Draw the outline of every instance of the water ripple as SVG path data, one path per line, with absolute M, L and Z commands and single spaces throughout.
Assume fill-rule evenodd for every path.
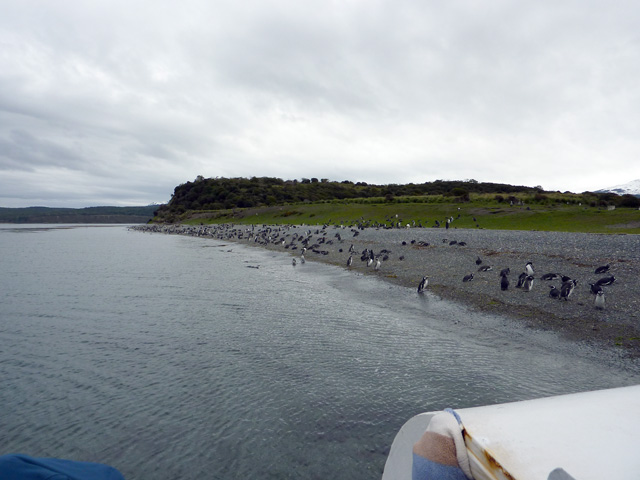
M 127 478 L 237 478 L 241 477 L 308 478 L 378 478 L 392 437 L 404 421 L 418 412 L 451 406 L 463 407 L 636 383 L 640 374 L 568 346 L 549 334 L 504 328 L 504 319 L 485 316 L 428 296 L 311 261 L 292 269 L 289 256 L 244 247 L 202 248 L 216 243 L 203 239 L 131 233 L 116 227 L 43 231 L 40 235 L 1 235 L 5 271 L 15 272 L 0 292 L 0 371 L 1 437 L 7 450 L 109 463 L 120 469 Z

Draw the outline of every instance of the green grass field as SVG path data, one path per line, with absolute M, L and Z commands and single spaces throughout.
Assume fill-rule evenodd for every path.
M 355 225 L 359 223 L 389 225 L 397 223 L 432 227 L 438 219 L 443 227 L 445 218 L 454 217 L 453 227 L 462 228 L 556 231 L 615 234 L 640 234 L 640 209 L 620 208 L 609 210 L 603 207 L 589 206 L 571 203 L 550 202 L 538 204 L 511 205 L 507 202 L 496 202 L 487 197 L 478 196 L 470 201 L 459 203 L 445 197 L 419 203 L 412 199 L 408 202 L 398 198 L 393 202 L 376 201 L 371 199 L 365 201 L 316 203 L 202 212 L 187 212 L 181 216 L 180 222 L 194 224 L 225 223 L 248 224 L 334 224 Z

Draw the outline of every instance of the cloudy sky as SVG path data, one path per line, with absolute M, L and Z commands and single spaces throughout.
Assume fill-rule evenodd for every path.
M 624 183 L 640 177 L 640 3 L 629 1 L 577 0 L 508 1 L 504 0 L 242 0 L 0 0 L 0 207 L 46 206 L 143 205 L 168 202 L 175 186 L 201 175 L 231 177 L 273 176 L 285 179 L 323 178 L 383 184 L 433 181 L 437 179 L 472 179 L 582 192 Z

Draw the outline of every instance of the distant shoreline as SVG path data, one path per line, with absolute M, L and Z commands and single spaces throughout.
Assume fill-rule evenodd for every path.
M 55 218 L 48 217 L 31 219 L 27 221 L 0 221 L 0 224 L 9 225 L 23 225 L 46 224 L 124 224 L 145 224 L 149 221 L 149 217 L 129 216 L 82 216 L 81 218 L 60 216 Z
M 133 228 L 145 231 L 207 236 L 226 241 L 233 241 L 289 253 L 300 262 L 303 240 L 311 232 L 305 259 L 346 267 L 351 244 L 355 251 L 350 269 L 414 289 L 425 274 L 430 276 L 428 290 L 443 298 L 453 300 L 483 311 L 513 318 L 529 328 L 554 331 L 567 338 L 618 351 L 632 358 L 640 358 L 640 254 L 637 236 L 544 232 L 473 230 L 469 229 L 364 229 L 312 226 L 265 226 L 237 225 L 183 226 L 140 225 Z M 558 272 L 578 280 L 578 284 L 568 301 L 552 299 L 548 295 L 551 283 L 560 288 L 560 281 L 543 281 L 540 277 L 549 272 Z M 605 287 L 606 308 L 597 310 L 588 284 L 608 275 L 614 275 L 616 279 L 613 285 Z M 534 286 L 530 292 L 514 288 L 519 275 L 528 261 L 534 262 Z M 380 271 L 360 260 L 364 249 L 371 249 L 381 260 Z M 510 268 L 510 288 L 506 291 L 500 290 L 500 269 Z M 610 272 L 601 276 L 594 273 L 596 266 L 611 265 Z M 475 276 L 471 282 L 463 282 L 461 278 L 471 273 Z M 479 272 L 481 266 L 492 266 L 491 271 Z M 479 256 L 482 262 L 479 266 L 475 264 Z
M 22 208 L 8 208 L 0 207 L 0 223 L 5 224 L 79 224 L 83 223 L 92 224 L 143 224 L 152 219 L 157 206 L 152 205 L 144 207 L 115 207 L 105 206 L 101 207 L 71 208 L 32 207 Z

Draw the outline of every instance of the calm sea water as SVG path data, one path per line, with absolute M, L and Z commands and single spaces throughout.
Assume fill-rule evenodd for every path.
M 129 479 L 255 478 L 294 479 L 379 479 L 388 449 L 399 426 L 416 413 L 448 407 L 459 408 L 640 383 L 638 366 L 558 339 L 553 334 L 536 332 L 510 325 L 507 319 L 482 315 L 436 298 L 338 268 L 310 262 L 292 267 L 289 255 L 205 239 L 134 232 L 122 226 L 1 226 L 0 231 L 0 382 L 0 453 L 16 452 L 102 462 L 115 466 Z

